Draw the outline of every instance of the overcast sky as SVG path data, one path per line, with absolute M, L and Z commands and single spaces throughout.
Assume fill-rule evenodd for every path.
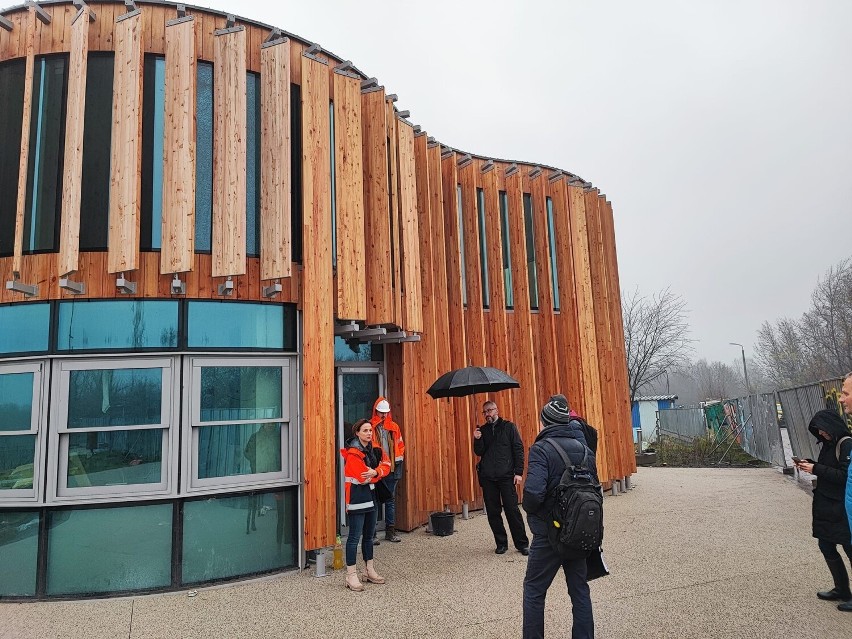
M 271 24 L 318 44 L 355 65 L 399 96 L 398 108 L 411 110 L 410 120 L 447 145 L 489 156 L 554 165 L 590 180 L 613 202 L 622 288 L 652 293 L 668 286 L 687 300 L 697 356 L 731 362 L 740 354 L 730 341 L 745 343 L 748 357 L 762 321 L 804 313 L 817 278 L 852 251 L 852 1 L 802 0 L 544 2 L 444 0 L 426 2 L 207 0 L 212 8 Z

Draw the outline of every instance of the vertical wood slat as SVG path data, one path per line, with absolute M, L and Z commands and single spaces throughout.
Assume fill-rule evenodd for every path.
M 403 324 L 402 313 L 401 244 L 400 223 L 398 161 L 398 146 L 397 130 L 399 126 L 392 101 L 386 99 L 386 133 L 388 141 L 389 154 L 388 161 L 388 174 L 390 209 L 389 213 L 390 217 L 391 261 L 392 270 L 391 275 L 393 311 L 393 324 L 399 326 Z
M 537 353 L 556 353 L 554 318 L 554 295 L 550 256 L 549 235 L 546 200 L 547 194 L 545 173 L 541 172 L 536 178 L 530 180 L 531 190 L 533 200 L 534 240 L 539 298 L 539 312 L 536 317 L 538 324 L 535 347 Z M 559 383 L 559 372 L 560 362 L 558 357 L 538 357 L 540 364 L 538 382 L 538 401 L 541 405 L 554 394 L 564 392 Z
M 406 331 L 421 332 L 424 325 L 420 275 L 421 265 L 418 239 L 420 234 L 418 210 L 414 140 L 414 129 L 407 123 L 398 120 L 397 124 L 399 157 L 398 167 L 399 183 L 399 200 L 401 235 L 401 266 L 402 288 L 404 293 L 402 326 Z
M 291 68 L 289 38 L 265 44 L 261 50 L 261 122 L 263 143 L 261 148 L 260 243 L 261 270 L 260 279 L 265 280 L 290 277 L 292 272 L 291 203 L 291 165 L 294 160 L 291 156 L 290 84 Z
M 587 421 L 601 432 L 597 456 L 600 481 L 606 481 L 610 478 L 606 455 L 606 437 L 602 430 L 604 422 L 594 317 L 594 295 L 591 278 L 586 201 L 582 188 L 568 186 L 572 244 L 577 302 L 577 310 L 581 357 L 585 407 Z
M 388 189 L 388 148 L 385 97 L 383 89 L 362 94 L 362 130 L 365 216 L 365 246 L 367 301 L 366 321 L 368 325 L 393 324 L 394 314 L 391 274 L 391 242 L 389 218 L 390 195 Z
M 196 175 L 196 85 L 197 81 L 195 39 L 196 21 L 190 16 L 165 25 L 165 126 L 163 181 L 162 238 L 160 260 L 160 273 L 167 274 L 191 271 L 194 264 Z
M 337 280 L 337 318 L 367 320 L 367 315 L 364 184 L 360 80 L 338 73 L 333 73 L 334 103 L 335 176 L 336 222 Z
M 13 278 L 20 277 L 22 269 L 23 239 L 25 215 L 27 178 L 29 159 L 29 145 L 32 102 L 32 89 L 34 73 L 34 46 L 36 19 L 34 7 L 30 6 L 27 13 L 25 32 L 23 36 L 25 40 L 24 49 L 26 60 L 24 85 L 21 148 L 18 178 L 16 215 L 12 271 Z
M 331 256 L 329 113 L 329 83 L 327 65 L 304 55 L 301 59 L 302 132 L 304 275 L 303 300 L 303 396 L 310 399 L 310 410 L 304 411 L 305 499 L 305 543 L 307 550 L 332 545 L 336 531 L 335 495 L 328 487 L 330 472 L 335 466 L 335 407 L 334 384 L 328 382 L 334 377 L 333 328 L 333 278 Z
M 139 260 L 141 181 L 143 60 L 141 11 L 137 11 L 117 17 L 114 36 L 115 52 L 112 123 L 112 139 L 110 178 L 108 253 L 108 269 L 110 273 L 116 273 L 136 270 Z
M 246 35 L 245 28 L 240 26 L 218 31 L 214 40 L 214 87 L 213 212 L 212 227 L 213 277 L 240 275 L 246 274 L 246 224 L 247 190 L 246 164 L 247 152 L 247 122 Z
M 60 277 L 76 272 L 79 268 L 79 242 L 82 171 L 83 157 L 83 130 L 85 115 L 86 84 L 90 19 L 88 8 L 84 8 L 71 26 L 70 53 L 67 95 L 61 223 L 60 245 L 58 267 L 58 273 Z

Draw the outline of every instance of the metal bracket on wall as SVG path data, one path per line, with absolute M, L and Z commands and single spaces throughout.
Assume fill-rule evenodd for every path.
M 472 158 L 470 154 L 466 154 L 457 159 L 457 168 L 463 168 L 467 166 L 472 163 Z
M 271 298 L 281 293 L 283 288 L 280 282 L 276 280 L 273 284 L 263 287 L 262 293 L 263 297 L 267 298 Z
M 397 116 L 402 119 L 409 118 L 410 116 L 410 111 L 408 110 L 402 110 L 404 111 L 399 111 L 397 112 Z
M 67 277 L 59 279 L 59 287 L 73 294 L 78 295 L 85 294 L 86 286 L 85 288 L 85 283 L 81 282 L 72 281 Z
M 135 0 L 124 0 L 124 5 L 128 8 L 130 12 L 134 12 L 139 10 L 139 9 L 136 4 Z
M 171 283 L 171 295 L 186 295 L 186 283 L 179 278 L 177 274 L 175 274 Z
M 16 279 L 6 281 L 6 288 L 10 291 L 21 293 L 28 298 L 38 296 L 38 286 L 23 283 Z
M 535 166 L 529 173 L 529 178 L 532 179 L 536 178 L 543 173 L 541 167 Z
M 391 102 L 395 102 L 398 101 L 398 95 L 396 94 L 390 94 L 386 96 L 386 100 Z
M 219 284 L 217 289 L 218 295 L 223 296 L 231 296 L 234 291 L 234 283 L 230 275 L 225 281 Z
M 486 173 L 494 169 L 495 165 L 493 160 L 489 158 L 481 167 L 481 171 L 482 173 Z
M 270 32 L 260 47 L 262 48 L 279 44 L 286 42 L 288 39 L 279 28 L 275 27 Z
M 317 44 L 311 44 L 311 46 L 303 52 L 303 56 L 325 65 L 329 65 L 328 61 L 318 57 L 318 56 L 323 50 L 321 46 Z
M 72 21 L 72 25 L 82 15 L 84 11 L 88 11 L 89 22 L 94 22 L 96 19 L 96 14 L 86 3 L 81 0 L 74 0 L 72 5 L 79 9 L 78 13 L 75 16 Z
M 505 172 L 505 176 L 508 177 L 515 174 L 516 173 L 518 173 L 519 169 L 516 163 L 512 163 L 511 165 L 507 167 Z
M 127 294 L 135 294 L 137 289 L 136 283 L 128 280 L 124 278 L 124 273 L 120 273 L 118 278 L 116 280 L 116 287 L 120 293 Z
M 361 80 L 361 77 L 355 72 L 354 67 L 352 62 L 347 60 L 339 64 L 333 68 L 334 73 L 357 80 Z
M 34 9 L 36 16 L 43 24 L 47 25 L 51 23 L 51 17 L 38 3 L 31 0 L 27 0 L 26 6 Z
M 557 170 L 552 173 L 548 176 L 548 179 L 549 183 L 553 183 L 553 182 L 557 181 L 563 177 L 563 175 L 562 171 L 557 169 Z
M 6 30 L 11 32 L 14 26 L 12 22 L 5 17 L 0 14 L 0 27 Z

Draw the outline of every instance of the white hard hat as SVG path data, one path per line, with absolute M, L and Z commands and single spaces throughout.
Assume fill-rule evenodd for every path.
M 390 412 L 390 406 L 387 400 L 382 399 L 377 405 L 376 408 L 376 412 L 386 413 Z

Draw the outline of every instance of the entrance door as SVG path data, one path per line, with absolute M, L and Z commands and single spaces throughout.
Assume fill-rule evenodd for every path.
M 339 367 L 337 373 L 338 424 L 337 431 L 337 450 L 341 449 L 351 436 L 351 426 L 360 419 L 369 419 L 376 399 L 384 392 L 383 376 L 379 367 Z M 338 453 L 337 458 L 338 474 L 337 488 L 338 502 L 338 516 L 339 528 L 344 529 L 348 526 L 345 509 L 344 482 L 342 459 Z

